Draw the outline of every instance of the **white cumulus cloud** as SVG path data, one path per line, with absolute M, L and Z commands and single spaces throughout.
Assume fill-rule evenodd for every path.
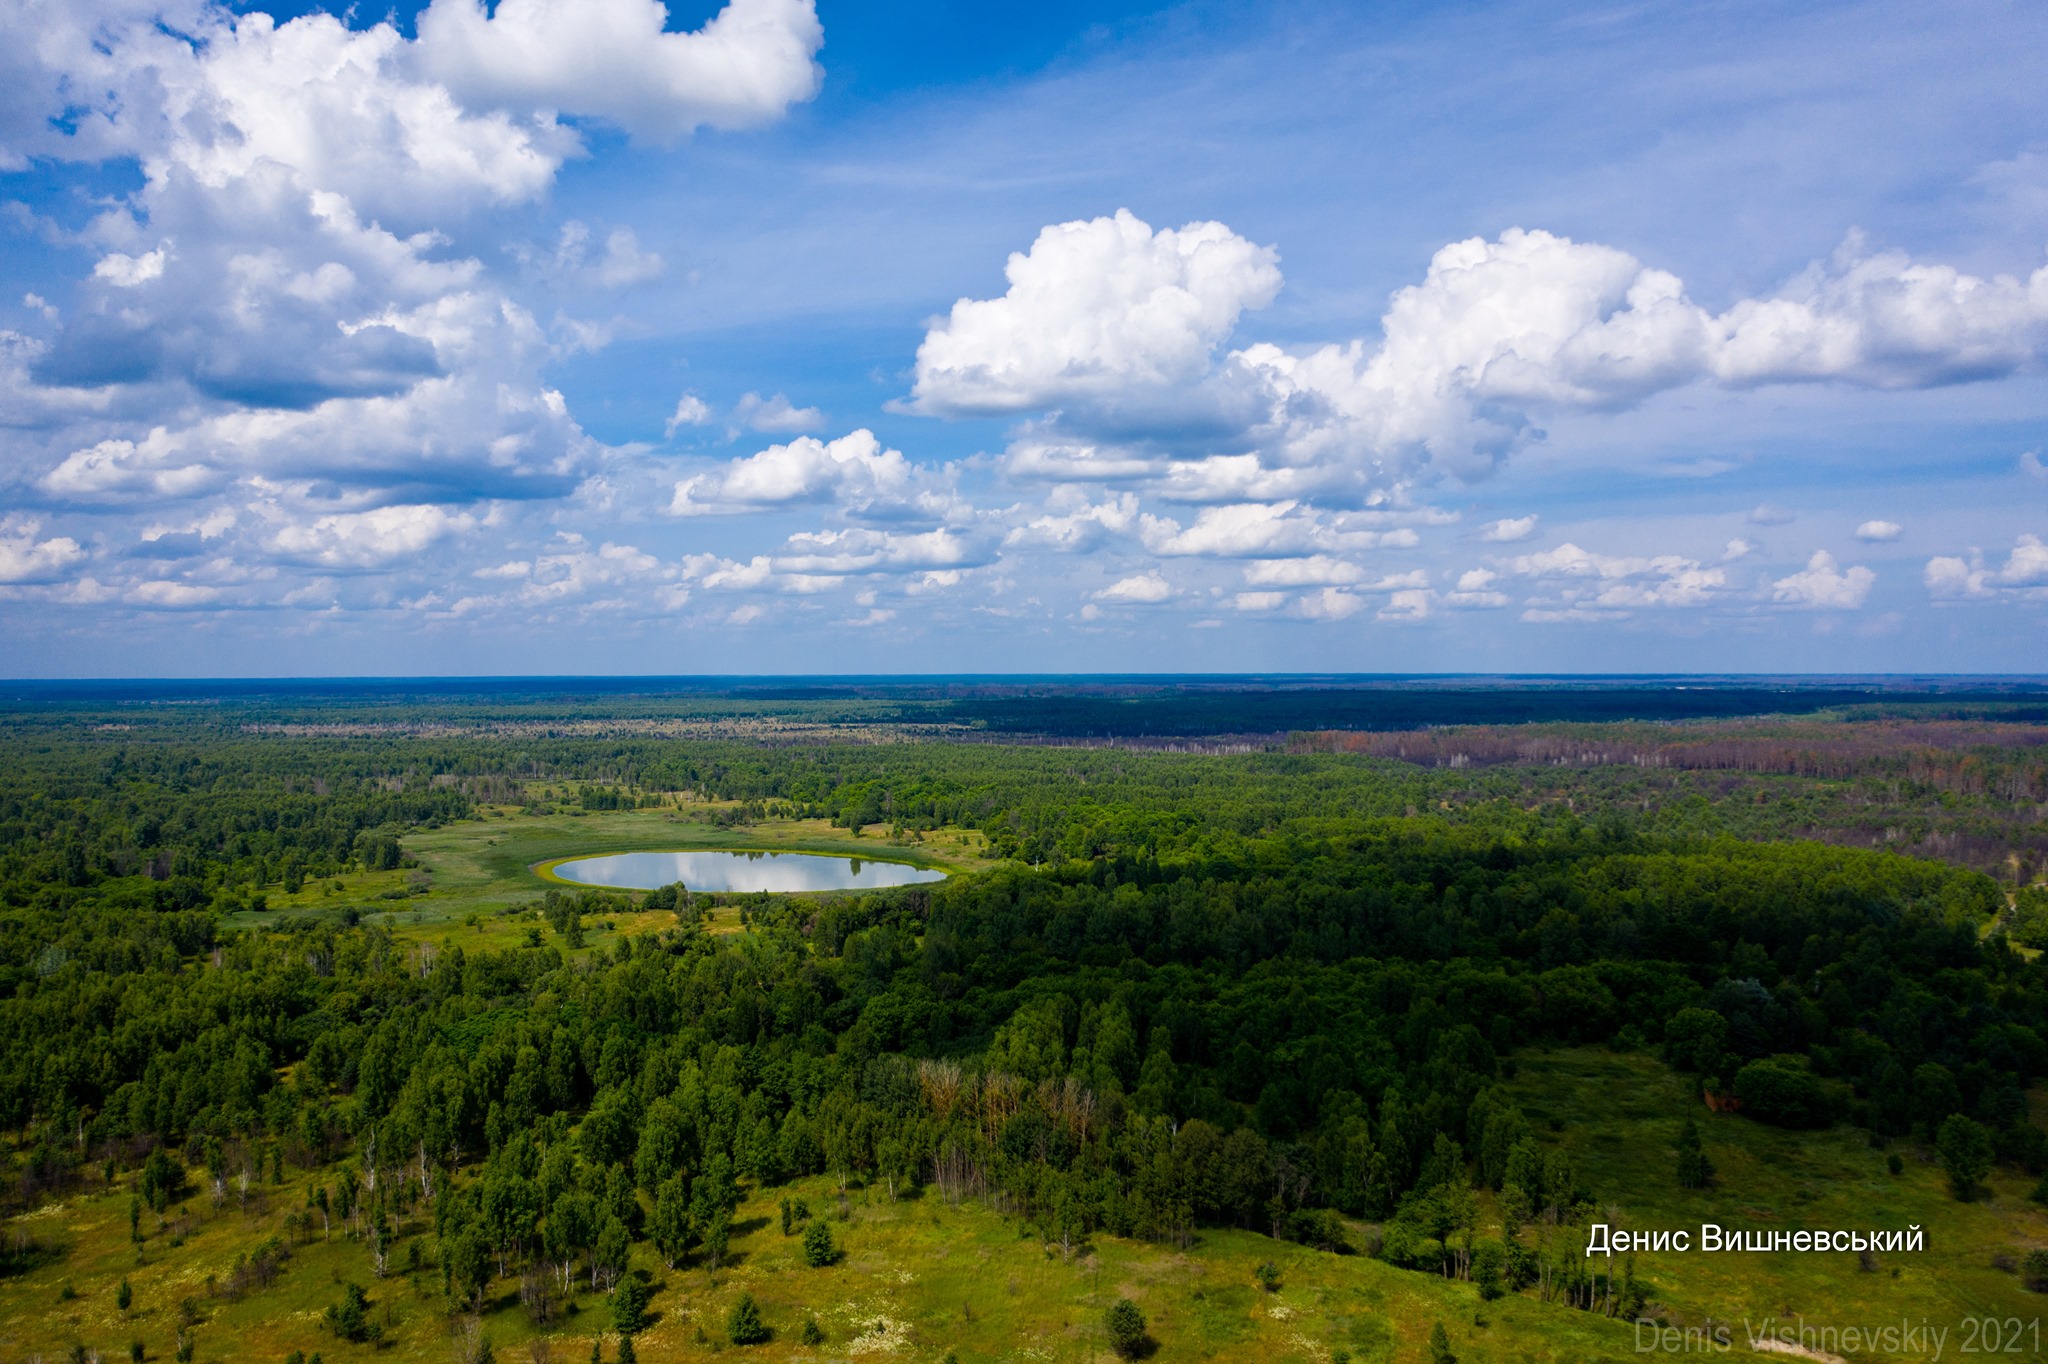
M 1818 610 L 1856 610 L 1862 606 L 1876 580 L 1876 574 L 1866 567 L 1852 566 L 1845 570 L 1839 569 L 1833 556 L 1824 550 L 1815 550 L 1804 570 L 1776 580 L 1772 586 L 1771 600 L 1778 604 Z
M 934 326 L 918 349 L 912 406 L 936 414 L 1003 414 L 1055 407 L 1077 400 L 1118 398 L 1133 388 L 1158 388 L 1198 380 L 1244 310 L 1264 307 L 1281 287 L 1275 254 L 1210 221 L 1156 231 L 1123 209 L 1113 217 L 1049 225 L 1026 253 L 1011 254 L 1006 268 L 1009 290 L 997 299 L 957 301 L 946 319 Z
M 1899 523 L 1878 519 L 1862 522 L 1855 530 L 1856 538 L 1867 542 L 1880 543 L 1895 541 L 1903 534 L 1903 528 Z

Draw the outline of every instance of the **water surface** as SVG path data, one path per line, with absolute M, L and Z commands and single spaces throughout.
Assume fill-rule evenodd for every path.
M 574 883 L 605 888 L 649 890 L 680 881 L 693 891 L 794 892 L 879 888 L 943 880 L 947 873 L 888 862 L 841 856 L 800 853 L 698 851 L 647 851 L 588 857 L 558 864 L 551 869 L 555 876 Z

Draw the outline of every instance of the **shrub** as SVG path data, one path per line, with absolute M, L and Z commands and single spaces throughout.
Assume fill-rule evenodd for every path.
M 771 1332 L 762 1319 L 757 1305 L 750 1293 L 743 1293 L 730 1310 L 727 1319 L 727 1335 L 734 1345 L 748 1345 L 766 1342 L 771 1338 Z
M 802 1249 L 806 1264 L 814 1268 L 830 1265 L 838 1258 L 838 1250 L 833 1241 L 828 1224 L 821 1220 L 809 1222 L 802 1236 Z
M 2048 1292 L 2048 1250 L 2036 1249 L 2027 1254 L 2021 1263 L 2020 1272 L 2022 1281 L 2027 1288 L 2036 1292 Z
M 1271 1260 L 1260 1264 L 1255 1271 L 1255 1277 L 1266 1292 L 1277 1292 L 1281 1285 L 1281 1275 L 1277 1266 Z
M 1129 1298 L 1120 1297 L 1105 1311 L 1105 1326 L 1109 1345 L 1117 1354 L 1126 1358 L 1136 1357 L 1146 1338 L 1147 1322 L 1137 1305 Z
M 1981 1181 L 1990 1172 L 1994 1154 L 1990 1131 L 1981 1124 L 1960 1114 L 1952 1114 L 1941 1123 L 1936 1140 L 1937 1154 L 1948 1177 L 1952 1192 L 1958 1200 L 1967 1201 L 1974 1196 Z
M 805 1346 L 815 1346 L 823 1344 L 826 1338 L 824 1333 L 814 1316 L 807 1316 L 803 1324 L 800 1335 L 801 1341 Z

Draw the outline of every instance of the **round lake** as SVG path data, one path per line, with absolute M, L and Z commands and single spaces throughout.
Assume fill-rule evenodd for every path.
M 895 863 L 850 857 L 797 853 L 699 851 L 647 851 L 588 857 L 560 863 L 550 869 L 555 877 L 578 884 L 615 889 L 651 890 L 680 881 L 692 891 L 791 892 L 870 889 L 944 880 L 947 873 Z

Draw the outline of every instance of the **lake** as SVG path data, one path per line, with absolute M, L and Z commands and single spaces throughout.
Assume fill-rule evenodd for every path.
M 697 851 L 643 851 L 582 858 L 554 865 L 552 874 L 567 882 L 613 889 L 650 890 L 680 881 L 692 891 L 789 892 L 869 889 L 943 880 L 948 873 L 895 863 L 851 857 L 797 853 Z

